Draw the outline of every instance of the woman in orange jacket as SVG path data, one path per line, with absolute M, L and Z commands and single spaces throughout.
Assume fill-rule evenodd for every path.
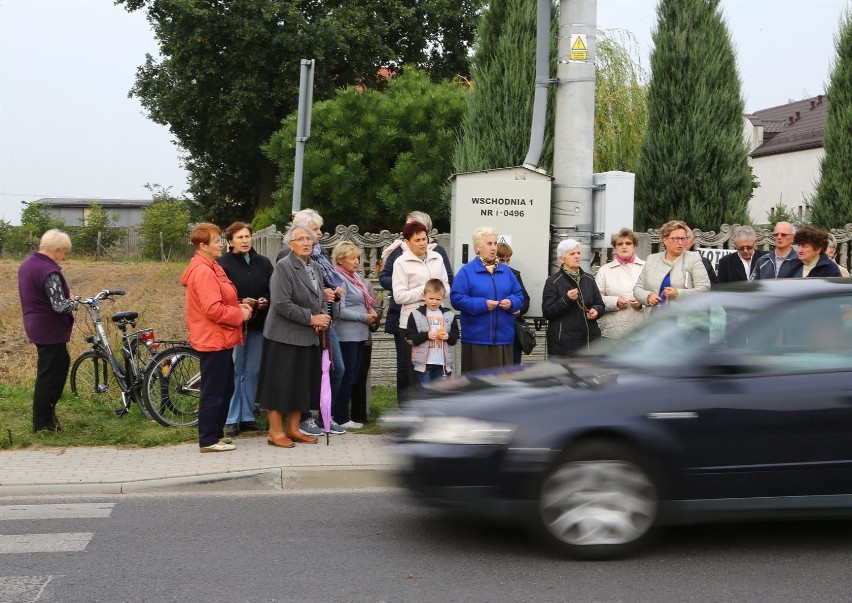
M 234 444 L 224 440 L 224 427 L 234 386 L 232 349 L 243 342 L 242 326 L 252 315 L 251 305 L 238 303 L 236 288 L 216 261 L 222 254 L 221 230 L 215 224 L 201 223 L 192 230 L 190 238 L 196 252 L 182 275 L 181 282 L 186 289 L 185 302 L 186 321 L 191 346 L 200 354 L 201 384 L 198 418 L 199 444 L 201 453 L 235 450 Z

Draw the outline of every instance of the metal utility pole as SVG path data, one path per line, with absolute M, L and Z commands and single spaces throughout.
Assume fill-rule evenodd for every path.
M 305 145 L 310 136 L 314 65 L 315 61 L 311 59 L 301 59 L 300 85 L 298 107 L 295 160 L 292 205 L 291 213 L 296 214 L 301 208 L 302 180 L 304 160 Z
M 573 238 L 581 243 L 584 268 L 588 269 L 591 252 L 593 192 L 594 116 L 597 0 L 562 0 L 559 18 L 557 84 L 554 149 L 551 256 L 556 264 L 555 253 L 557 244 L 566 238 Z

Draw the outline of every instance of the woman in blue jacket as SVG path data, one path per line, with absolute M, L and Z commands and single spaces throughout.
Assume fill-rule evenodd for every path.
M 509 267 L 500 263 L 497 257 L 497 244 L 498 234 L 493 228 L 483 227 L 473 231 L 473 243 L 476 257 L 461 268 L 454 278 L 451 291 L 451 302 L 454 308 L 460 312 L 461 321 L 461 372 L 496 367 L 513 365 L 513 345 L 515 337 L 514 312 L 521 309 L 524 303 L 523 291 L 519 282 Z

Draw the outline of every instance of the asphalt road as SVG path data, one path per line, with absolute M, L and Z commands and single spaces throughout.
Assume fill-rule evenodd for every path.
M 69 499 L 0 498 L 0 602 L 249 602 L 561 602 L 783 602 L 852 600 L 852 572 L 848 571 L 852 547 L 852 522 L 813 522 L 684 527 L 666 530 L 659 545 L 641 557 L 614 562 L 576 562 L 555 557 L 519 528 L 506 528 L 473 521 L 449 520 L 444 513 L 415 504 L 403 492 L 391 489 L 378 491 L 100 496 Z

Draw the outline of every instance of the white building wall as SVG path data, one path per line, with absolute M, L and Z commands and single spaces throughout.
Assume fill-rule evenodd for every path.
M 749 162 L 760 185 L 755 191 L 749 205 L 750 217 L 755 224 L 767 224 L 769 212 L 781 202 L 794 213 L 804 212 L 815 190 L 820 175 L 820 162 L 825 153 L 823 147 L 788 153 L 751 158 Z

